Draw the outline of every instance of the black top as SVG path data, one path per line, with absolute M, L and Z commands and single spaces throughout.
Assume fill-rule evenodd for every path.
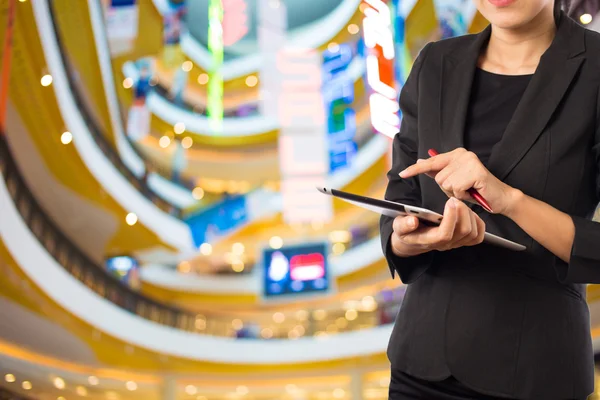
M 523 94 L 533 75 L 500 75 L 477 68 L 474 75 L 466 123 L 464 140 L 465 148 L 477 154 L 483 164 L 486 166 L 494 145 L 500 141 L 508 124 L 512 117 Z

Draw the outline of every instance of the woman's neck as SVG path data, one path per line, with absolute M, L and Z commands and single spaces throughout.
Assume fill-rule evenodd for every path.
M 534 73 L 541 57 L 550 45 L 556 33 L 556 24 L 552 10 L 543 9 L 531 22 L 517 28 L 506 29 L 493 25 L 488 46 L 483 50 L 479 62 L 480 67 L 489 71 L 504 74 L 513 75 L 530 74 Z

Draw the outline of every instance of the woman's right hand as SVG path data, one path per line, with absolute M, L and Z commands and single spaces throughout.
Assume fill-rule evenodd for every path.
M 408 257 L 418 255 L 433 250 L 444 251 L 460 247 L 477 245 L 483 241 L 485 230 L 485 224 L 481 218 L 462 202 L 454 198 L 450 198 L 446 203 L 442 221 L 439 226 L 432 227 L 426 226 L 420 226 L 418 218 L 413 216 L 402 216 L 396 217 L 393 223 L 393 231 L 391 239 L 391 246 L 395 255 L 402 257 Z

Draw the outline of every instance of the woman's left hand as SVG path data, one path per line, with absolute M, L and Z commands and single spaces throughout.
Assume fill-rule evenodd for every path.
M 512 205 L 516 190 L 503 182 L 490 173 L 475 154 L 463 148 L 459 148 L 450 152 L 440 154 L 424 160 L 420 160 L 400 173 L 400 178 L 409 178 L 424 173 L 435 179 L 442 190 L 450 197 L 455 197 L 463 201 L 476 202 L 467 191 L 473 187 L 485 199 L 495 214 L 506 214 Z

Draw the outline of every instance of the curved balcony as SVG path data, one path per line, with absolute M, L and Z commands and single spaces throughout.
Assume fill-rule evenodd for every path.
M 181 216 L 181 209 L 192 205 L 194 201 L 188 189 L 178 186 L 174 183 L 169 181 L 169 190 L 156 190 L 149 179 L 144 178 L 146 168 L 140 155 L 129 142 L 125 145 L 136 154 L 132 156 L 137 158 L 137 162 L 125 164 L 122 158 L 107 138 L 106 134 L 102 132 L 98 124 L 93 118 L 88 105 L 84 100 L 75 78 L 76 74 L 72 69 L 59 35 L 54 16 L 52 4 L 49 4 L 50 18 L 55 35 L 61 62 L 65 69 L 66 82 L 75 104 L 96 145 L 104 155 L 128 182 L 132 186 L 160 209 L 171 214 Z M 186 198 L 182 200 L 181 192 L 177 196 L 169 195 L 168 191 L 183 192 L 189 192 Z M 156 176 L 153 180 L 157 180 Z
M 188 358 L 220 362 L 275 364 L 285 362 L 305 362 L 363 355 L 383 352 L 392 327 L 386 323 L 392 320 L 385 315 L 380 320 L 371 301 L 367 311 L 359 319 L 357 310 L 351 311 L 349 320 L 356 320 L 361 323 L 337 324 L 334 331 L 331 321 L 318 317 L 310 324 L 289 330 L 283 325 L 278 331 L 261 329 L 260 334 L 249 337 L 280 338 L 299 338 L 292 345 L 286 340 L 253 341 L 253 346 L 248 347 L 246 341 L 236 339 L 242 329 L 235 329 L 236 323 L 244 325 L 244 321 L 233 321 L 229 318 L 213 316 L 202 316 L 160 303 L 138 293 L 116 280 L 101 267 L 93 263 L 66 238 L 45 214 L 25 184 L 12 158 L 6 140 L 0 140 L 0 170 L 4 178 L 0 185 L 0 201 L 3 205 L 0 211 L 0 237 L 23 270 L 37 285 L 63 308 L 101 330 L 130 343 L 159 352 Z M 392 314 L 398 306 L 402 295 L 392 295 L 385 308 Z M 332 332 L 345 331 L 336 336 L 337 347 L 328 346 L 323 337 Z M 343 308 L 331 313 L 338 320 L 349 311 Z M 381 322 L 386 324 L 364 330 Z M 319 340 L 305 335 L 318 335 Z M 246 321 L 246 326 L 254 325 Z
M 69 79 L 63 62 L 59 39 L 57 36 L 51 12 L 52 8 L 47 0 L 43 0 L 31 3 L 39 36 L 49 71 L 54 79 L 52 87 L 55 93 L 60 111 L 69 131 L 73 134 L 73 143 L 79 155 L 94 177 L 125 210 L 135 211 L 141 223 L 158 235 L 164 242 L 182 251 L 189 251 L 194 248 L 189 227 L 184 222 L 156 206 L 153 202 L 156 198 L 150 199 L 143 193 L 135 189 L 124 174 L 129 170 L 125 167 L 122 172 L 119 167 L 114 164 L 96 144 L 96 139 L 77 103 L 77 99 L 69 84 Z M 133 173 L 129 172 L 127 176 L 132 177 Z

